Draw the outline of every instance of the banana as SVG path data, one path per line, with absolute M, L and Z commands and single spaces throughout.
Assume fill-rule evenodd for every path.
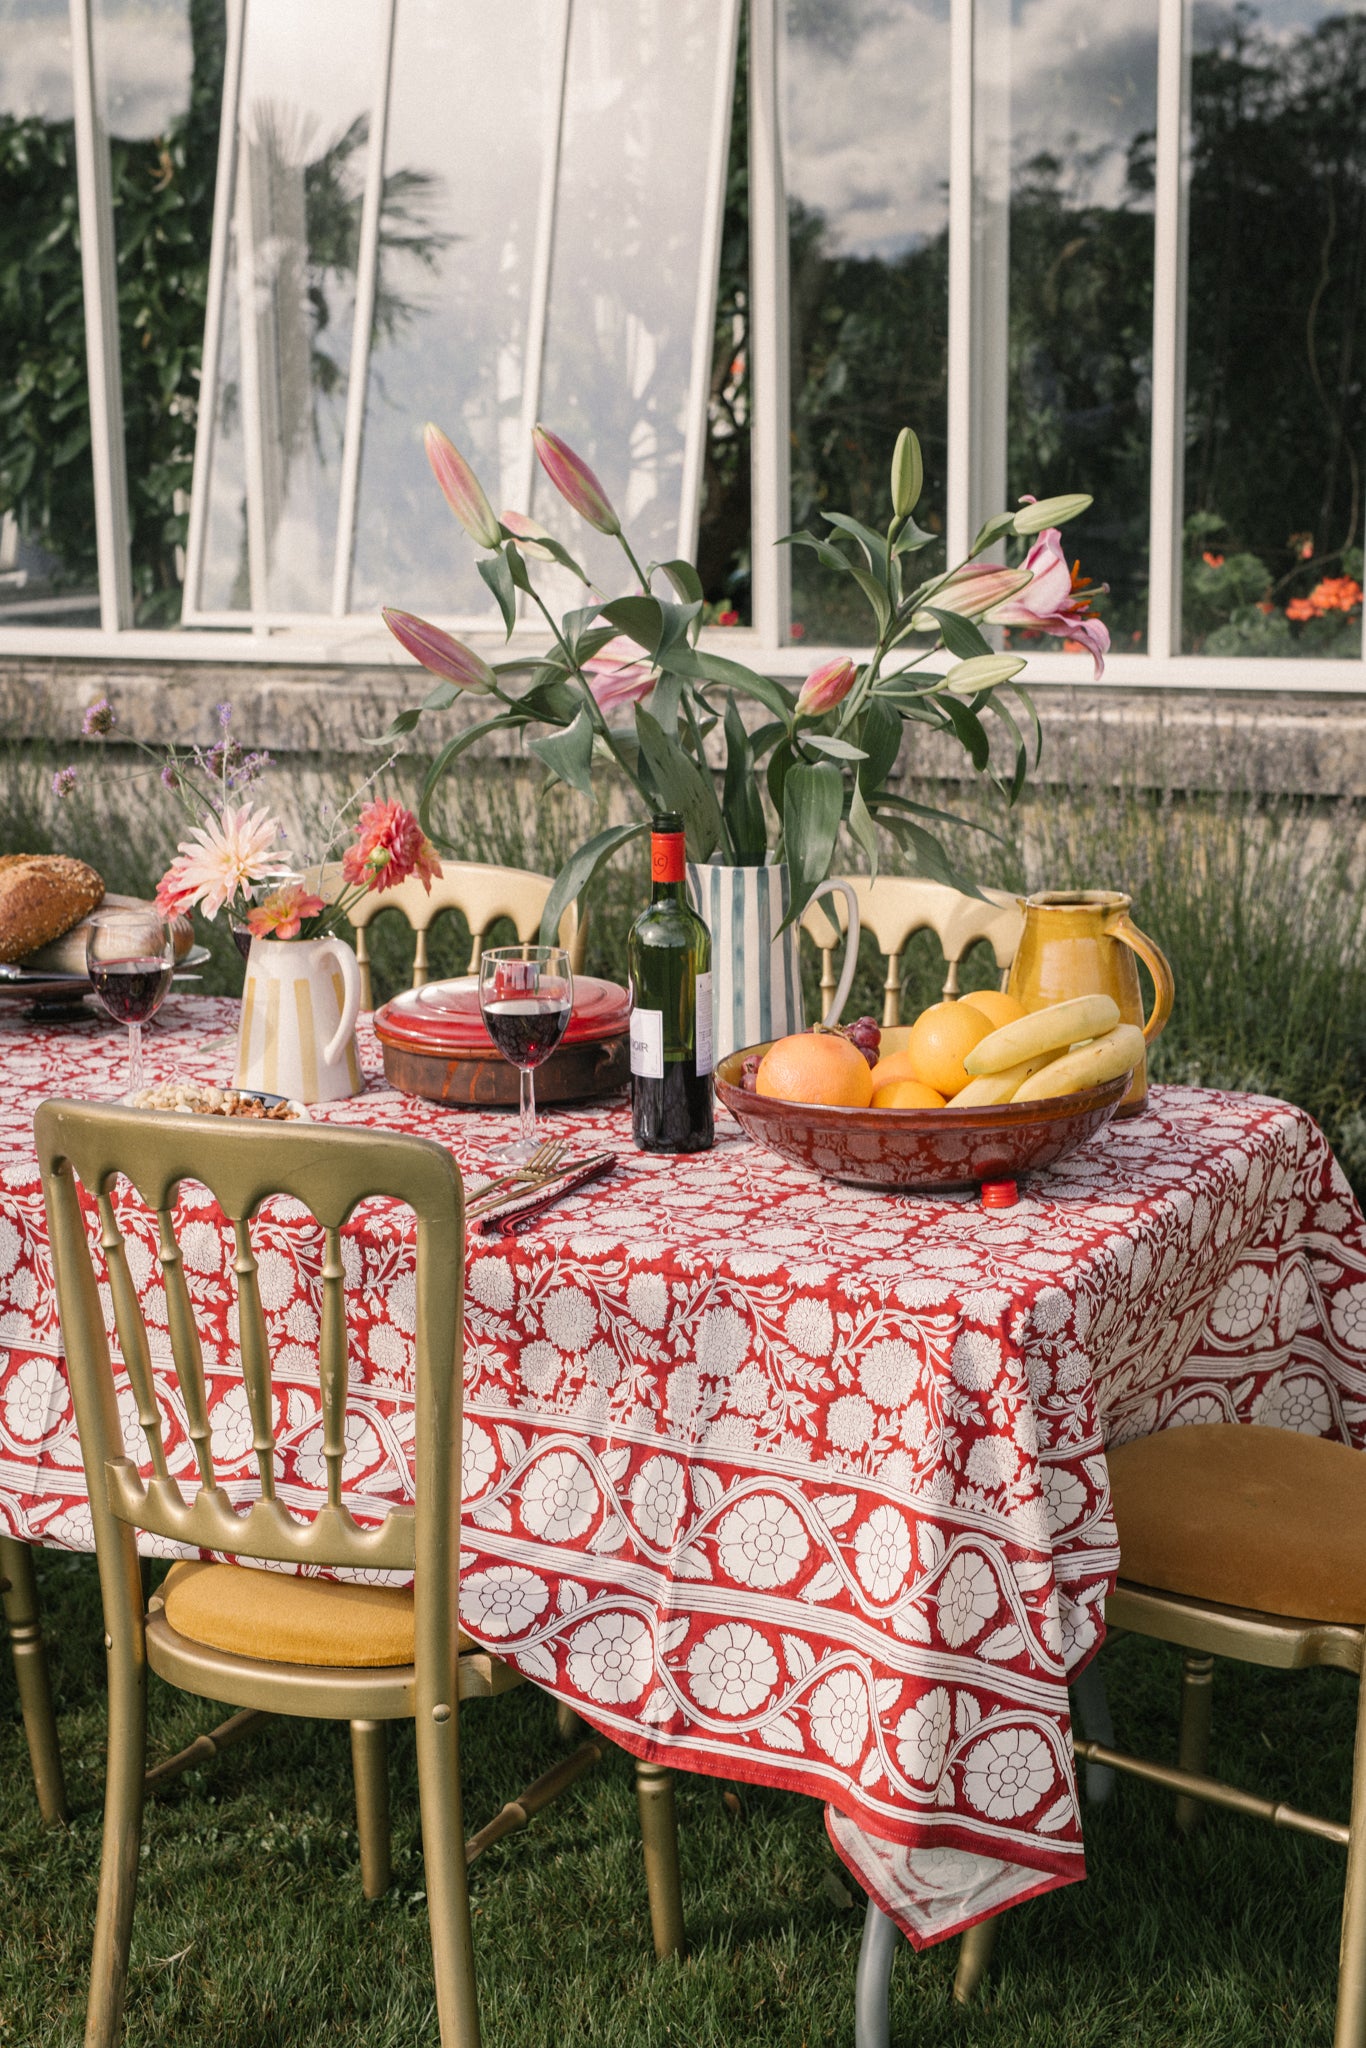
M 1040 1055 L 1060 1052 L 1079 1041 L 1095 1039 L 1120 1023 L 1120 1010 L 1108 995 L 1091 995 L 1068 1000 L 1033 1012 L 986 1035 L 967 1055 L 963 1063 L 970 1077 L 990 1076 Z
M 1132 1024 L 1120 1024 L 1116 1028 L 1057 1059 L 1024 1081 L 1013 1097 L 1013 1101 L 1037 1101 L 1082 1091 L 1132 1071 L 1143 1057 L 1145 1044 L 1142 1030 Z
M 979 1107 L 1000 1105 L 1011 1101 L 1022 1083 L 1057 1058 L 1056 1053 L 1038 1055 L 994 1074 L 973 1079 L 951 1099 L 950 1107 Z

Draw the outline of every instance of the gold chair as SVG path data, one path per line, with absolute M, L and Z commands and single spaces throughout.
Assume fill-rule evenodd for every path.
M 900 1024 L 901 956 L 912 935 L 927 928 L 936 934 L 948 968 L 942 994 L 951 999 L 958 995 L 960 962 L 971 946 L 981 940 L 990 942 L 1003 983 L 1018 945 L 1023 919 L 1016 897 L 1004 891 L 987 890 L 982 901 L 939 883 L 897 876 L 881 876 L 874 882 L 864 875 L 843 877 L 855 890 L 862 926 L 871 932 L 886 960 L 882 1025 L 889 1028 Z M 810 904 L 801 921 L 821 952 L 821 995 L 826 1006 L 838 985 L 833 953 L 847 922 L 842 898 L 834 897 Z M 838 930 L 831 915 L 840 919 Z
M 38 1596 L 29 1544 L 0 1535 L 0 1599 L 9 1634 L 17 1688 L 40 1814 L 46 1824 L 61 1824 L 68 1816 L 58 1734 L 42 1632 Z
M 486 935 L 497 920 L 511 919 L 520 942 L 535 943 L 553 878 L 533 871 L 468 862 L 443 861 L 443 874 L 426 893 L 420 880 L 413 877 L 389 890 L 366 894 L 348 915 L 356 933 L 356 954 L 361 973 L 363 1009 L 373 1009 L 367 927 L 386 910 L 397 910 L 416 933 L 412 986 L 419 989 L 429 981 L 427 937 L 435 917 L 451 908 L 464 913 L 474 941 L 468 971 L 477 973 Z M 569 905 L 559 926 L 559 943 L 568 950 L 574 973 L 581 973 L 587 933 L 587 921 L 580 921 L 576 905 Z M 331 901 L 343 885 L 339 863 L 309 870 L 305 878 L 310 887 Z
M 1105 1743 L 1074 1736 L 1076 1755 L 1176 1792 L 1178 1824 L 1187 1832 L 1205 1802 L 1337 1843 L 1348 1851 L 1339 1963 L 1335 2048 L 1366 2048 L 1366 1455 L 1338 1442 L 1252 1425 L 1199 1424 L 1167 1429 L 1107 1453 L 1121 1556 L 1121 1577 L 1106 1607 L 1107 1625 L 1174 1645 L 1183 1653 L 1182 1707 L 1176 1767 L 1132 1756 Z M 1326 1820 L 1207 1777 L 1213 1659 L 1218 1655 L 1287 1671 L 1327 1664 L 1357 1677 L 1358 1701 L 1349 1824 Z
M 350 1722 L 366 1892 L 382 1891 L 389 1869 L 384 1723 L 413 1717 L 439 2028 L 443 2048 L 477 2048 L 479 2035 L 466 1880 L 467 1859 L 526 1819 L 605 1752 L 605 1741 L 584 1743 L 465 1844 L 461 1826 L 457 1704 L 511 1689 L 520 1674 L 467 1639 L 457 1625 L 462 1369 L 463 1199 L 459 1170 L 442 1146 L 408 1136 L 307 1125 L 261 1128 L 56 1101 L 41 1106 L 35 1124 L 65 1348 L 89 1488 L 106 1630 L 109 1706 L 105 1824 L 85 2048 L 111 2048 L 118 2035 L 126 1981 L 145 1787 L 147 1667 L 182 1690 L 245 1709 L 207 1742 L 211 1748 L 274 1712 Z M 342 1499 L 349 1365 L 341 1229 L 358 1202 L 375 1194 L 403 1201 L 416 1215 L 415 1506 L 391 1508 L 376 1528 L 360 1528 Z M 264 1199 L 279 1192 L 303 1201 L 324 1233 L 319 1367 L 326 1488 L 306 1504 L 278 1498 L 272 1365 L 249 1222 Z M 254 1433 L 260 1497 L 240 1511 L 215 1473 L 201 1346 L 175 1231 L 174 1202 L 182 1179 L 210 1189 L 234 1230 L 242 1376 Z M 168 1339 L 197 1469 L 197 1488 L 184 1494 L 168 1468 L 145 1324 L 109 1193 L 121 1173 L 157 1218 Z M 682 1924 L 670 1774 L 646 1770 L 637 1775 L 657 1952 L 682 1946 Z M 411 1591 L 202 1562 L 176 1564 L 145 1612 L 135 1539 L 139 1528 L 202 1550 L 288 1565 L 413 1572 Z M 97 1199 L 114 1319 L 153 1473 L 146 1485 L 125 1452 L 97 1282 L 76 1181 Z

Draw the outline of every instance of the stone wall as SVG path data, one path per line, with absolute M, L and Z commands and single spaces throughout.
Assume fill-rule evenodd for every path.
M 1046 736 L 1041 778 L 1089 784 L 1123 780 L 1192 791 L 1236 785 L 1330 799 L 1366 797 L 1366 700 L 1328 696 L 1172 692 L 1050 685 L 1035 693 Z M 428 680 L 412 669 L 91 662 L 13 657 L 0 659 L 0 732 L 61 743 L 77 739 L 84 708 L 101 695 L 113 697 L 123 730 L 149 740 L 208 741 L 216 729 L 215 706 L 225 699 L 234 705 L 234 729 L 244 745 L 274 752 L 373 755 L 373 743 L 397 711 L 422 699 Z M 916 775 L 955 778 L 963 771 L 962 753 L 936 735 L 916 737 Z M 425 722 L 418 737 L 434 746 L 488 708 L 475 698 Z M 489 745 L 508 757 L 520 753 L 516 736 L 503 734 Z

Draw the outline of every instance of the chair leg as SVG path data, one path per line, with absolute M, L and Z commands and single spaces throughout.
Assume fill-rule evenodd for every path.
M 31 1551 L 27 1544 L 4 1535 L 0 1540 L 0 1598 L 9 1632 L 17 1687 L 40 1813 L 45 1824 L 62 1824 L 68 1816 L 56 1720 L 53 1707 Z
M 1097 1657 L 1093 1657 L 1083 1672 L 1072 1681 L 1069 1689 L 1071 1710 L 1085 1737 L 1112 1749 L 1115 1744 L 1115 1734 L 1103 1677 Z M 1113 1794 L 1115 1778 L 1113 1768 L 1088 1762 L 1085 1767 L 1085 1789 L 1088 1804 L 1098 1805 L 1106 1803 Z
M 992 1959 L 1000 1929 L 1002 1915 L 998 1915 L 978 1922 L 967 1930 L 961 1938 L 958 1963 L 953 1986 L 953 1999 L 957 2004 L 966 2005 L 971 2003 Z
M 682 1952 L 685 1945 L 673 1775 L 667 1768 L 638 1759 L 634 1767 L 654 1946 L 658 1959 Z
M 1347 1868 L 1341 1933 L 1334 2048 L 1366 2048 L 1366 1669 L 1360 1680 L 1354 1755 Z
M 416 1716 L 416 1733 L 422 1836 L 441 2048 L 479 2048 L 480 2038 L 462 1818 L 457 1717 L 453 1701 Z
M 1212 1656 L 1183 1652 L 1180 1720 L 1178 1744 L 1178 1763 L 1181 1768 L 1201 1776 L 1207 1774 L 1212 1712 L 1212 1683 L 1214 1660 Z M 1181 1833 L 1190 1835 L 1202 1817 L 1203 1802 L 1185 1795 L 1178 1795 L 1175 1804 L 1175 1823 Z
M 391 1865 L 390 1796 L 387 1749 L 387 1723 L 381 1720 L 351 1720 L 350 1725 L 351 1746 L 363 1895 L 372 1901 L 383 1896 L 389 1886 Z
M 867 1904 L 858 1964 L 855 1991 L 855 2048 L 889 2048 L 890 2037 L 888 2004 L 891 1974 L 896 1955 L 899 1933 L 896 1923 L 870 1898 Z
M 104 1823 L 85 2048 L 114 2048 L 120 2034 L 139 1861 L 146 1754 L 146 1665 L 137 1647 L 125 1643 L 112 1647 L 108 1665 L 109 1698 Z
M 556 1717 L 557 1731 L 561 1740 L 567 1744 L 574 1743 L 580 1740 L 585 1725 L 576 1711 L 565 1702 L 556 1702 Z

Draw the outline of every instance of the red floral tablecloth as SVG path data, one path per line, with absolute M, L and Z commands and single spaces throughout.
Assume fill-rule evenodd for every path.
M 1267 1099 L 1171 1088 L 998 1213 L 970 1198 L 895 1197 L 849 1189 L 784 1164 L 722 1120 L 714 1153 L 680 1161 L 636 1155 L 621 1106 L 553 1117 L 583 1151 L 618 1148 L 621 1168 L 514 1239 L 472 1239 L 468 1260 L 461 1614 L 467 1629 L 635 1752 L 701 1771 L 786 1786 L 823 1798 L 839 1852 L 914 1940 L 936 1939 L 1009 1902 L 1084 1874 L 1065 1684 L 1096 1646 L 1117 1559 L 1102 1445 L 1194 1419 L 1255 1420 L 1361 1443 L 1366 1422 L 1366 1227 L 1320 1132 L 1301 1112 Z M 0 1523 L 35 1542 L 88 1549 L 92 1533 L 60 1345 L 30 1123 L 48 1094 L 114 1095 L 122 1039 L 102 1023 L 37 1028 L 0 1018 Z M 411 1493 L 413 1273 L 407 1212 L 368 1202 L 346 1231 L 354 1400 L 346 1472 L 352 1506 Z M 282 1498 L 301 1504 L 323 1475 L 316 1370 L 321 1240 L 297 1204 L 274 1203 L 256 1225 L 260 1283 L 284 1406 Z M 231 1246 L 202 1190 L 186 1188 L 181 1247 L 205 1332 L 215 1444 L 252 1495 L 251 1427 L 237 1365 Z M 233 1003 L 175 997 L 148 1036 L 149 1076 L 226 1077 Z M 374 1078 L 366 1095 L 317 1114 L 438 1136 L 475 1173 L 509 1125 L 399 1097 Z M 128 1248 L 150 1323 L 165 1326 L 151 1228 L 140 1226 Z M 193 1465 L 176 1395 L 164 1401 L 172 1468 Z M 142 1455 L 131 1397 L 124 1396 L 131 1453 Z M 362 1066 L 379 1076 L 375 1044 L 362 1029 Z

